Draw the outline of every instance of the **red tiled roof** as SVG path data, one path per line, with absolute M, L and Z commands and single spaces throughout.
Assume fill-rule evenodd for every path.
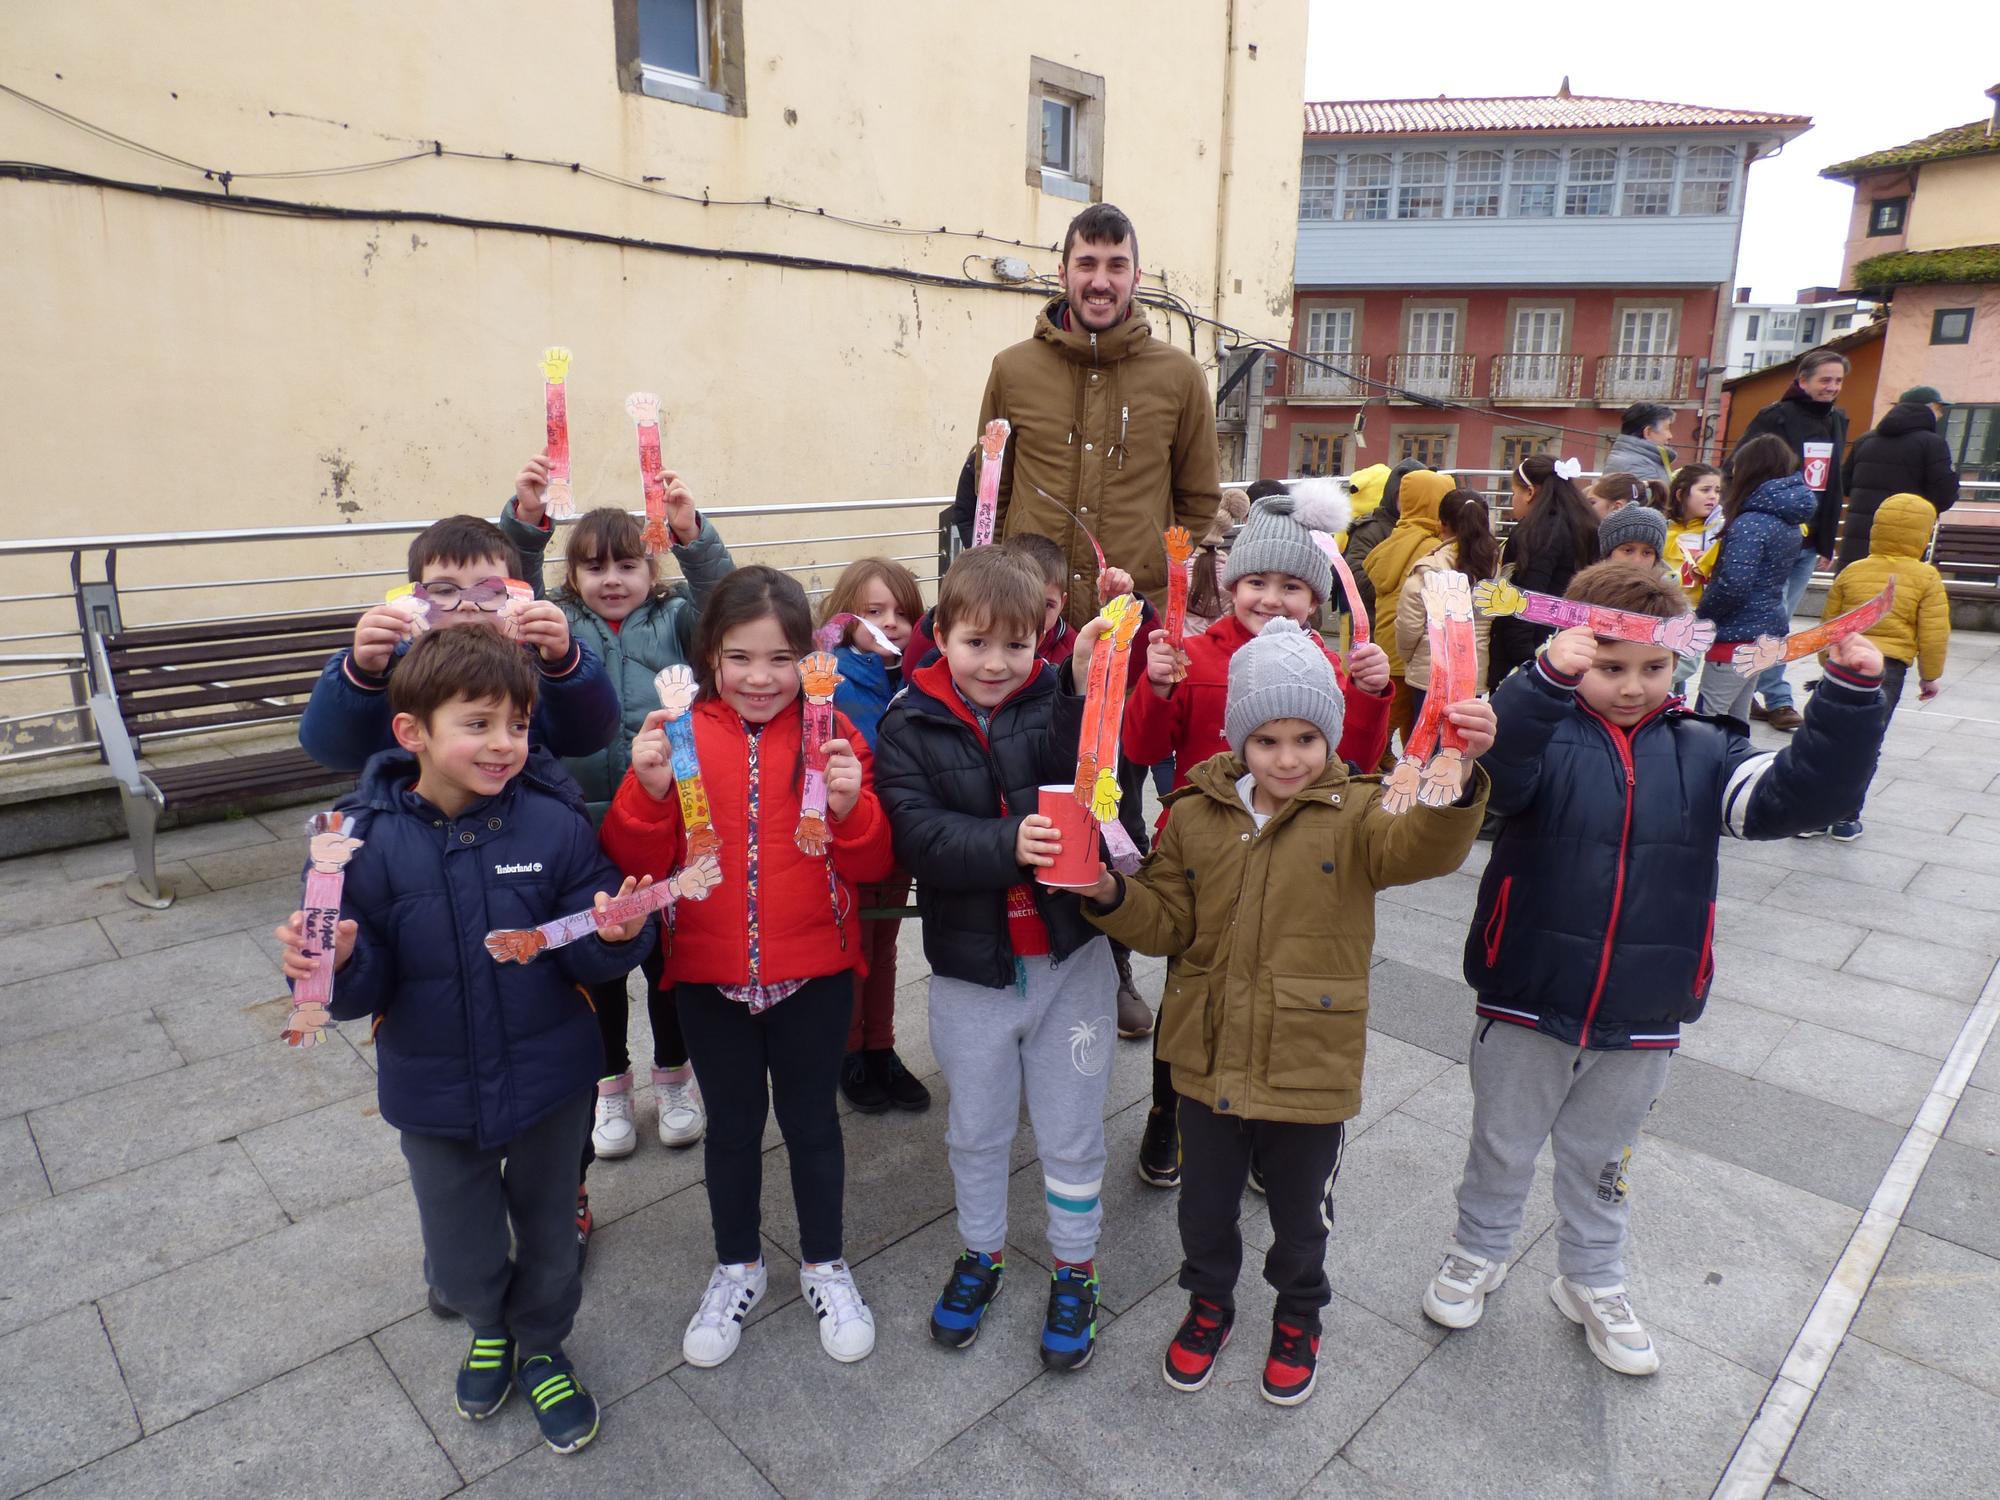
M 1451 98 L 1309 102 L 1305 105 L 1305 134 L 1310 137 L 1398 136 L 1432 134 L 1507 133 L 1599 130 L 1778 128 L 1793 134 L 1810 128 L 1811 117 L 1621 98 L 1558 95 L 1537 97 Z

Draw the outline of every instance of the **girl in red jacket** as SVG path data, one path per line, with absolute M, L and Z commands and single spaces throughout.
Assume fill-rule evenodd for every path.
M 866 969 L 856 886 L 885 879 L 893 865 L 889 824 L 870 785 L 867 748 L 839 713 L 825 751 L 829 852 L 810 856 L 798 846 L 804 766 L 800 663 L 813 649 L 807 596 L 795 580 L 766 566 L 732 572 L 712 594 L 696 633 L 693 656 L 699 687 L 691 718 L 723 879 L 703 902 L 683 903 L 663 935 L 667 974 L 676 985 L 682 1028 L 709 1113 L 704 1166 L 719 1263 L 684 1338 L 684 1357 L 698 1368 L 719 1365 L 736 1350 L 744 1319 L 767 1290 L 759 1240 L 762 1145 L 768 1094 L 786 1141 L 801 1239 L 800 1283 L 827 1352 L 842 1363 L 863 1359 L 874 1346 L 874 1323 L 842 1254 L 844 1155 L 835 1092 L 853 1005 L 855 973 Z M 601 827 L 605 850 L 626 870 L 664 874 L 684 864 L 686 838 L 661 711 L 650 716 L 632 748 L 632 766 Z

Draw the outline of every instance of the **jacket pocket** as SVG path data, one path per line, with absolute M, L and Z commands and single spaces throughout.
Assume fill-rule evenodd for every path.
M 1271 1088 L 1326 1091 L 1358 1089 L 1361 1085 L 1367 1001 L 1365 980 L 1275 976 L 1272 981 L 1273 1007 L 1266 1076 Z
M 1189 973 L 1170 967 L 1160 1013 L 1157 1055 L 1159 1060 L 1204 1077 L 1213 1069 L 1214 1043 L 1207 1020 L 1211 976 L 1205 972 Z
M 1716 913 L 1716 904 L 1712 901 L 1708 904 L 1705 929 L 1693 992 L 1696 999 L 1705 998 L 1712 980 L 1714 971 L 1713 942 Z
M 1496 967 L 1506 927 L 1513 878 L 1510 874 L 1502 879 L 1495 903 L 1484 930 L 1483 937 L 1486 965 L 1490 969 Z

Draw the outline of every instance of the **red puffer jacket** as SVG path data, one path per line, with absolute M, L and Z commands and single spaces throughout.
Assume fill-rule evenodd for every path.
M 1148 681 L 1140 681 L 1131 689 L 1122 730 L 1122 752 L 1134 762 L 1150 765 L 1173 756 L 1175 788 L 1185 786 L 1193 766 L 1230 748 L 1223 734 L 1230 657 L 1252 637 L 1231 612 L 1199 635 L 1186 638 L 1187 674 L 1166 699 L 1159 698 Z M 1345 715 L 1337 752 L 1341 760 L 1371 773 L 1378 765 L 1389 743 L 1389 695 L 1375 696 L 1351 684 L 1335 652 L 1326 649 L 1344 697 Z
M 872 756 L 845 716 L 835 713 L 835 736 L 848 738 L 864 768 L 862 795 L 846 819 L 832 822 L 831 865 L 838 884 L 839 921 L 826 860 L 803 855 L 794 842 L 801 801 L 800 766 L 803 708 L 797 701 L 764 727 L 759 751 L 758 888 L 760 963 L 756 979 L 767 984 L 866 969 L 855 886 L 884 880 L 893 870 L 890 826 L 873 789 Z M 663 930 L 667 981 L 729 986 L 751 983 L 748 886 L 748 734 L 741 718 L 724 703 L 706 699 L 690 714 L 713 823 L 720 838 L 722 883 L 701 902 L 680 902 Z M 628 772 L 601 826 L 602 846 L 624 873 L 662 878 L 684 863 L 685 839 L 678 796 L 657 802 Z

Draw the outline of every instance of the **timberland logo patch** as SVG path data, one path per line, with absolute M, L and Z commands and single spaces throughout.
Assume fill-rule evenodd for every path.
M 543 869 L 543 864 L 537 861 L 531 863 L 527 862 L 511 864 L 496 864 L 494 868 L 494 875 L 524 874 L 529 873 L 540 874 Z

